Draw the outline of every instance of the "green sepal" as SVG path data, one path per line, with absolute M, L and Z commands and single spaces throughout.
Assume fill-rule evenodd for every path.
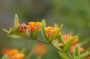
M 72 43 L 77 37 L 78 36 L 74 36 L 74 37 L 70 39 L 67 43 L 68 44 L 65 44 L 64 48 L 64 52 L 67 52 L 69 50 Z

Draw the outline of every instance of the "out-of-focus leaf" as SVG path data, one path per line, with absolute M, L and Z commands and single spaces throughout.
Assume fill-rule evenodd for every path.
M 12 35 L 8 35 L 8 37 L 15 38 L 24 38 L 22 36 L 13 34 Z
M 57 32 L 51 37 L 50 42 L 54 39 L 57 37 L 55 36 L 58 36 L 63 26 L 63 24 L 62 24 Z
M 61 59 L 71 59 L 64 53 L 59 51 L 59 53 L 58 51 L 59 55 L 63 58 Z
M 3 28 L 3 32 L 4 31 L 8 33 L 11 31 L 6 30 L 8 29 Z
M 19 24 L 19 19 L 16 13 L 15 15 L 14 26 L 16 28 L 18 28 Z
M 34 31 L 32 37 L 34 39 L 36 39 L 39 29 L 39 27 L 36 31 L 35 29 L 35 33 Z
M 49 38 L 47 37 L 44 29 L 46 25 L 44 18 L 42 21 L 41 28 L 41 34 L 43 38 L 49 42 Z
M 80 46 L 76 45 L 74 55 L 74 59 L 79 58 L 80 52 L 79 51 L 79 47 Z
M 74 37 L 70 39 L 64 47 L 64 52 L 67 52 L 69 50 L 72 43 L 77 37 L 78 36 L 74 36 Z
M 8 57 L 9 56 L 5 55 L 0 59 L 8 59 Z
M 90 53 L 88 50 L 87 52 L 80 55 L 79 58 L 80 59 L 85 59 L 88 55 L 89 57 Z

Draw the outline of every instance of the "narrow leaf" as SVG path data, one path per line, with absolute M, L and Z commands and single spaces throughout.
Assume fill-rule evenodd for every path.
M 44 39 L 48 41 L 49 39 L 46 35 L 46 34 L 44 29 L 46 25 L 45 20 L 42 20 L 41 29 L 41 34 Z
M 8 35 L 8 37 L 15 38 L 22 38 L 22 36 L 13 34 L 14 35 Z
M 58 36 L 63 26 L 63 24 L 62 24 L 57 32 L 51 37 L 50 42 L 54 39 L 57 37 L 55 36 Z
M 39 29 L 35 30 L 35 32 L 33 32 L 32 38 L 35 39 L 36 39 Z
M 59 42 L 64 44 L 64 42 L 62 38 L 61 39 L 61 35 L 59 35 L 58 38 Z
M 78 59 L 80 54 L 79 50 L 79 46 L 77 44 L 75 48 L 74 57 L 76 59 L 77 57 Z
M 90 51 L 89 53 L 88 51 L 84 53 L 79 56 L 79 59 L 84 59 L 90 55 Z
M 19 25 L 19 19 L 16 13 L 15 15 L 14 26 L 15 27 L 17 28 Z
M 4 28 L 2 30 L 8 33 L 10 32 Z
M 64 53 L 59 51 L 59 55 L 60 55 L 62 59 L 71 59 Z
M 77 37 L 78 36 L 74 36 L 74 37 L 70 39 L 64 47 L 64 52 L 67 52 L 69 50 L 72 43 Z

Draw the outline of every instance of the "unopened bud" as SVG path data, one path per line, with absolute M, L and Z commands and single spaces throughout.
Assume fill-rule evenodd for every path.
M 65 44 L 61 43 L 59 45 L 61 48 L 65 46 L 63 45 Z

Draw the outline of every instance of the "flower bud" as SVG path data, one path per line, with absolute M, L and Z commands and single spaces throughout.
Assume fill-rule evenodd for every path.
M 25 32 L 25 31 L 27 28 L 26 24 L 22 23 L 24 24 L 19 25 L 19 31 L 24 32 Z
M 59 45 L 61 48 L 65 46 L 63 45 L 65 44 L 61 43 Z

